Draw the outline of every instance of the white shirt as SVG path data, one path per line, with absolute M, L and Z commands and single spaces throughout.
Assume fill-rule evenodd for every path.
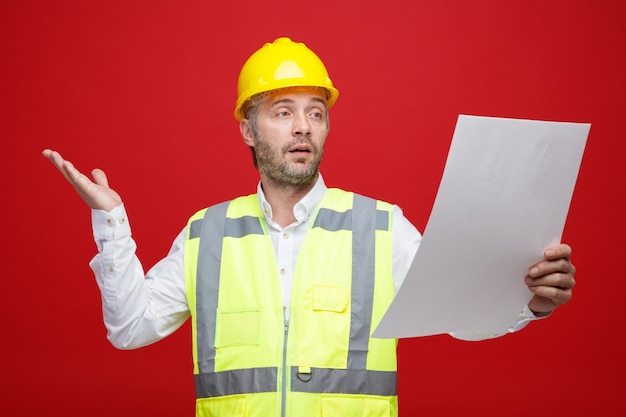
M 108 332 L 107 336 L 113 345 L 121 349 L 133 349 L 153 343 L 171 334 L 189 318 L 190 314 L 185 292 L 183 260 L 185 228 L 181 231 L 175 239 L 168 254 L 146 273 L 135 253 L 136 245 L 131 236 L 131 230 L 124 206 L 120 205 L 110 212 L 92 209 L 92 226 L 98 254 L 89 262 L 101 292 L 103 307 L 103 318 Z M 313 215 L 326 192 L 327 188 L 320 173 L 318 181 L 310 192 L 293 207 L 295 222 L 283 228 L 272 220 L 272 208 L 265 198 L 259 182 L 258 197 L 275 251 L 279 276 L 281 280 L 286 316 L 288 320 L 292 278 L 298 253 Z M 404 216 L 401 209 L 394 205 L 392 276 L 395 290 L 399 289 L 421 241 L 421 234 Z M 501 333 L 494 334 L 456 333 L 451 336 L 467 340 L 480 340 L 519 330 L 536 317 L 526 308 L 521 313 L 517 322 Z

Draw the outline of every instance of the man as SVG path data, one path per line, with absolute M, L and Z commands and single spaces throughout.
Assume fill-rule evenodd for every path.
M 396 341 L 369 337 L 404 278 L 422 238 L 397 206 L 337 189 L 327 189 L 318 170 L 329 129 L 328 110 L 339 96 L 321 60 L 306 46 L 281 37 L 257 50 L 245 63 L 240 73 L 235 114 L 245 144 L 250 148 L 261 178 L 256 193 L 196 212 L 174 242 L 168 255 L 144 276 L 120 196 L 109 187 L 104 172 L 93 170 L 93 182 L 55 151 L 45 150 L 44 155 L 53 162 L 92 209 L 94 235 L 99 252 L 90 263 L 102 294 L 104 320 L 112 343 L 122 350 L 147 345 L 171 334 L 191 316 L 198 416 L 397 416 L 396 365 Z M 544 260 L 532 266 L 524 279 L 534 296 L 516 322 L 499 334 L 453 334 L 460 339 L 483 339 L 518 330 L 535 317 L 544 316 L 571 299 L 575 270 L 570 261 L 571 248 L 563 243 L 546 249 Z

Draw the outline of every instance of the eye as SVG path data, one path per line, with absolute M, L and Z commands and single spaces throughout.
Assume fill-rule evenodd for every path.
M 322 119 L 324 117 L 324 113 L 323 113 L 320 111 L 314 111 L 310 113 L 310 116 L 316 119 Z
M 290 112 L 286 110 L 281 110 L 276 112 L 276 116 L 281 118 L 290 116 Z

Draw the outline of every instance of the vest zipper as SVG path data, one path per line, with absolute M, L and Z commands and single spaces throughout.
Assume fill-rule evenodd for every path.
M 286 397 L 287 365 L 286 367 L 287 359 L 287 345 L 288 333 L 289 321 L 286 319 L 284 319 L 285 327 L 284 339 L 283 350 L 282 378 L 282 382 L 281 383 L 282 387 L 281 392 L 281 417 L 286 417 Z

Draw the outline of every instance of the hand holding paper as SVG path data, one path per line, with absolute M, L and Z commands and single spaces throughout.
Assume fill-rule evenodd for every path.
M 412 337 L 454 332 L 474 332 L 487 333 L 500 332 L 513 324 L 532 296 L 524 282 L 530 266 L 542 260 L 544 249 L 560 241 L 590 126 L 585 124 L 482 117 L 461 115 L 458 120 L 440 187 L 419 249 L 402 286 L 374 332 L 373 337 Z

